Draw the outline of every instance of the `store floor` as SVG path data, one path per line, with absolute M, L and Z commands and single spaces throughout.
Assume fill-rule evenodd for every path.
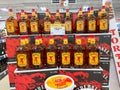
M 110 88 L 109 90 L 120 90 L 120 83 L 119 85 L 117 77 L 115 67 L 113 60 L 111 60 L 110 71 L 110 86 L 109 84 Z M 6 76 L 1 80 L 0 81 L 0 90 L 10 90 L 9 86 L 8 75 Z

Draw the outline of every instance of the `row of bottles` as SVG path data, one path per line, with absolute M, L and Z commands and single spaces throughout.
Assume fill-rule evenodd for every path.
M 73 23 L 74 16 L 72 19 L 69 9 L 66 9 L 66 13 L 65 18 L 62 17 L 59 11 L 60 10 L 56 10 L 55 18 L 53 19 L 52 15 L 48 9 L 46 10 L 45 14 L 45 18 L 43 19 L 43 23 L 40 23 L 38 18 L 37 13 L 34 8 L 33 10 L 32 8 L 32 14 L 31 18 L 29 18 L 24 10 L 21 10 L 21 18 L 18 20 L 13 17 L 13 12 L 11 8 L 9 11 L 9 16 L 10 16 L 6 21 L 6 26 L 8 35 L 16 35 L 21 34 L 19 35 L 28 34 L 50 34 L 51 30 L 51 24 L 55 24 L 59 25 L 60 24 L 64 24 L 65 29 L 65 33 L 67 34 L 72 33 L 96 33 L 100 32 L 104 33 L 108 32 L 109 28 L 109 17 L 106 11 L 106 9 L 104 5 L 98 12 L 98 16 L 97 18 L 94 14 L 94 9 L 92 6 L 88 11 L 88 12 L 83 13 L 82 8 L 79 9 L 77 15 L 77 17 L 75 21 L 75 26 Z M 73 27 L 75 27 L 75 31 L 73 31 Z
M 28 37 L 22 36 L 20 39 L 20 47 L 17 48 L 16 53 L 17 65 L 19 69 L 23 69 L 40 68 L 53 68 L 57 67 L 68 68 L 72 67 L 79 68 L 98 68 L 99 66 L 99 56 L 100 52 L 98 48 L 96 46 L 96 41 L 94 37 L 92 36 L 88 38 L 88 44 L 83 46 L 82 43 L 81 37 L 80 36 L 76 36 L 75 39 L 75 44 L 72 46 L 70 46 L 68 40 L 68 36 L 65 35 L 63 39 L 63 43 L 62 46 L 58 47 L 55 42 L 54 37 L 52 36 L 49 37 L 49 44 L 48 46 L 44 46 L 43 44 L 43 40 L 41 36 L 36 36 L 35 39 L 35 44 L 34 46 L 30 46 Z

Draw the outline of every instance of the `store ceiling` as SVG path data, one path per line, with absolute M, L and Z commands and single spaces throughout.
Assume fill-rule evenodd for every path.
M 64 7 L 63 5 L 61 8 L 60 4 L 57 4 L 51 3 L 51 0 L 0 0 L 0 20 L 5 20 L 8 16 L 8 9 L 11 8 L 13 9 L 15 15 L 16 12 L 20 12 L 21 9 L 23 9 L 28 12 L 31 12 L 31 9 L 34 8 L 40 13 L 40 12 L 44 12 L 44 9 L 47 8 L 52 12 L 55 12 L 56 8 L 57 9 L 65 10 L 65 8 L 70 8 L 72 10 L 78 9 L 79 7 L 84 6 L 94 6 L 96 10 L 97 9 L 102 5 L 102 0 L 75 0 L 78 2 L 74 4 L 68 4 L 68 6 Z M 113 6 L 117 7 L 114 9 L 117 9 L 120 13 L 119 8 L 120 10 L 119 6 L 120 8 L 120 0 L 113 0 L 114 2 L 112 3 L 117 4 Z M 116 14 L 119 16 L 120 16 L 120 14 Z

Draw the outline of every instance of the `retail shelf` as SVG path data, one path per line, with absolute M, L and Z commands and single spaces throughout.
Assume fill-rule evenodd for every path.
M 3 71 L 0 73 L 0 79 L 1 79 L 6 75 L 7 75 L 8 70 L 7 69 Z

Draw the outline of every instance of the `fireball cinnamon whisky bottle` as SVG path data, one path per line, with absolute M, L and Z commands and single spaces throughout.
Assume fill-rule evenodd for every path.
M 64 36 L 63 41 L 63 45 L 61 47 L 61 67 L 65 68 L 69 68 L 73 65 L 71 65 L 72 61 L 71 63 L 72 57 L 72 53 L 71 55 L 72 51 L 71 53 L 71 48 L 68 43 L 68 36 Z
M 19 31 L 21 35 L 28 34 L 28 28 L 29 28 L 27 24 L 27 21 L 25 17 L 26 17 L 25 14 L 24 10 L 21 10 L 21 17 L 19 21 Z
M 18 30 L 18 22 L 13 16 L 13 10 L 11 9 L 9 9 L 9 17 L 6 21 L 6 27 L 8 36 L 9 35 L 17 35 L 19 33 Z
M 30 65 L 29 62 L 29 58 L 30 60 L 29 55 L 29 51 L 26 47 L 26 45 L 24 37 L 21 37 L 20 40 L 20 47 L 18 47 L 16 51 L 16 55 L 17 65 L 18 69 L 29 69 L 30 68 L 29 65 Z
M 85 31 L 85 18 L 83 17 L 82 8 L 80 8 L 78 14 L 78 16 L 76 20 L 76 33 L 84 33 Z
M 54 19 L 54 24 L 61 24 L 62 22 L 62 20 L 60 16 L 59 10 L 56 10 L 55 21 Z
M 102 33 L 107 33 L 109 30 L 109 17 L 105 9 L 105 6 L 102 6 L 101 14 L 99 22 L 100 23 L 99 28 L 99 32 Z
M 74 67 L 75 67 L 79 68 L 84 67 L 85 63 L 85 48 L 86 47 L 82 46 L 82 40 L 80 36 L 76 36 L 75 40 L 75 44 L 73 48 L 74 52 L 74 56 L 73 61 L 74 59 L 73 66 Z
M 58 58 L 57 53 L 57 48 L 54 41 L 54 37 L 52 36 L 50 36 L 49 43 L 49 44 L 46 48 L 46 52 L 45 50 L 46 56 L 46 67 L 50 68 L 54 68 L 57 67 L 57 60 L 58 60 L 57 56 Z
M 88 31 L 86 32 L 91 33 L 96 33 L 97 32 L 96 25 L 96 17 L 94 15 L 94 9 L 95 8 L 91 7 L 90 12 L 88 16 L 88 22 L 87 20 L 88 24 Z
M 46 17 L 44 19 L 44 33 L 46 34 L 50 34 L 51 25 L 51 21 L 50 14 L 47 8 L 46 13 Z
M 39 30 L 38 19 L 37 20 L 35 9 L 32 9 L 32 16 L 30 20 L 30 33 L 33 34 L 39 34 L 41 32 Z
M 36 36 L 35 39 L 35 45 L 32 49 L 32 56 L 31 54 L 32 58 L 32 67 L 35 68 L 43 68 L 44 62 L 44 50 L 45 48 L 42 44 L 43 40 L 42 42 L 42 37 L 40 36 Z
M 89 38 L 88 36 L 88 44 L 89 42 L 87 50 L 88 55 L 87 59 L 88 57 L 88 67 L 98 68 L 99 67 L 100 57 L 100 52 L 98 48 L 96 46 L 96 42 L 95 37 L 90 36 Z
M 65 32 L 66 34 L 71 33 L 72 33 L 72 21 L 70 15 L 69 9 L 66 9 L 66 13 L 65 24 Z

